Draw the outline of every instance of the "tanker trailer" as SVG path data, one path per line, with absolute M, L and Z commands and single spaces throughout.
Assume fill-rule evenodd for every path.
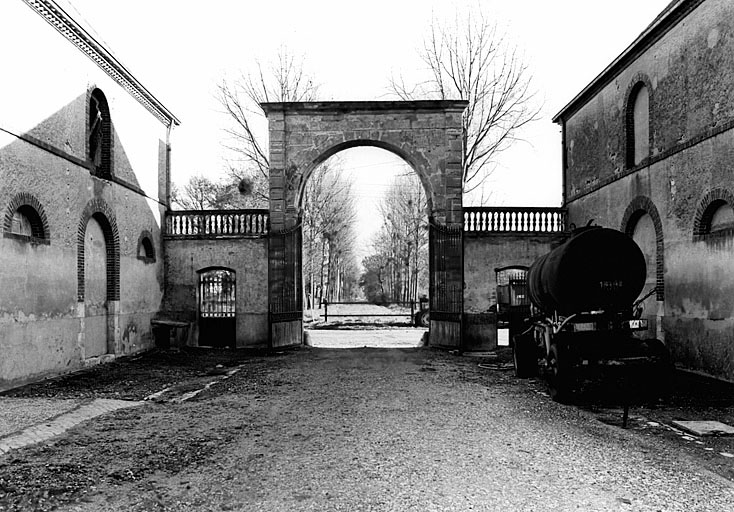
M 654 339 L 642 340 L 634 336 L 634 331 L 648 330 L 647 320 L 639 318 L 641 311 L 637 306 L 642 300 L 635 302 L 643 289 L 646 278 L 646 265 L 644 255 L 631 237 L 617 230 L 593 226 L 575 230 L 565 243 L 537 259 L 528 270 L 528 292 L 533 308 L 522 332 L 513 339 L 513 356 L 516 375 L 520 377 L 535 376 L 540 368 L 548 382 L 551 398 L 562 403 L 588 378 L 596 379 L 612 374 L 625 379 L 631 375 L 644 375 L 670 366 L 669 355 L 661 341 Z

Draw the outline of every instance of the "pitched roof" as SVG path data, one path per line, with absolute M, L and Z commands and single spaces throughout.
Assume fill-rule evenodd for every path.
M 558 123 L 577 111 L 604 87 L 678 23 L 705 0 L 672 0 L 663 10 L 632 43 L 589 84 L 553 117 L 553 122 Z
M 158 119 L 165 124 L 180 124 L 179 120 L 146 88 L 142 85 L 122 63 L 117 59 L 86 22 L 74 19 L 68 12 L 70 5 L 65 8 L 60 5 L 66 0 L 22 0 L 87 56 Z

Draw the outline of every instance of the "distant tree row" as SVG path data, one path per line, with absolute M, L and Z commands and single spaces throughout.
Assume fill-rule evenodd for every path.
M 360 278 L 360 285 L 367 300 L 374 302 L 399 302 L 416 301 L 427 291 L 428 243 L 427 199 L 422 185 L 414 173 L 397 176 L 390 185 L 379 207 L 382 224 L 372 242 L 372 253 L 362 260 L 363 272 Z
M 334 301 L 355 296 L 358 285 L 369 300 L 384 302 L 416 300 L 427 290 L 427 202 L 423 188 L 415 175 L 400 177 L 394 181 L 379 208 L 382 226 L 372 243 L 372 252 L 358 266 L 355 229 L 356 205 L 352 183 L 344 177 L 338 161 L 318 168 L 307 180 L 302 203 L 304 252 L 303 257 L 304 294 L 308 300 L 324 298 Z M 463 189 L 465 193 L 481 187 L 492 172 L 498 155 L 517 139 L 521 128 L 538 117 L 538 110 L 530 84 L 531 78 L 522 57 L 480 7 L 458 12 L 452 21 L 432 20 L 418 54 L 426 74 L 419 78 L 391 77 L 389 90 L 400 99 L 459 99 L 468 101 L 462 120 L 462 139 Z M 172 189 L 172 201 L 182 209 L 265 208 L 268 204 L 269 180 L 269 154 L 266 118 L 260 104 L 264 102 L 298 102 L 319 100 L 319 87 L 305 67 L 304 58 L 296 56 L 286 48 L 280 48 L 276 57 L 265 64 L 255 60 L 255 66 L 235 79 L 223 80 L 217 90 L 218 99 L 230 121 L 225 144 L 231 155 L 225 178 L 216 181 L 204 176 L 193 176 L 185 186 Z
M 339 301 L 354 297 L 357 291 L 357 277 L 359 273 L 356 230 L 357 208 L 353 184 L 342 170 L 340 160 L 332 158 L 315 170 L 306 183 L 306 188 L 304 192 L 302 225 L 303 233 L 303 279 L 306 296 L 306 308 L 320 304 L 320 300 Z

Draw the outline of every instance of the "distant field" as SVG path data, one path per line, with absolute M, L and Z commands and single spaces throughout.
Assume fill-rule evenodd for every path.
M 412 326 L 411 311 L 410 307 L 393 305 L 387 306 L 381 306 L 373 304 L 329 304 L 328 309 L 328 322 L 325 321 L 324 308 L 313 310 L 313 321 L 311 315 L 311 310 L 304 310 L 304 321 L 307 328 L 315 329 L 344 328 L 370 328 L 401 327 Z M 359 315 L 390 315 L 377 317 L 363 316 Z M 333 316 L 335 315 L 347 315 L 345 316 Z

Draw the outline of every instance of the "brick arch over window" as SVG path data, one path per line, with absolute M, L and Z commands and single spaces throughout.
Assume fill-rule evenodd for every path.
M 4 217 L 3 230 L 6 233 L 11 232 L 11 226 L 14 214 L 20 209 L 32 209 L 34 215 L 28 216 L 31 223 L 32 237 L 39 240 L 48 240 L 50 235 L 47 217 L 43 207 L 36 197 L 28 193 L 22 192 L 15 195 L 9 203 Z
M 705 194 L 699 205 L 694 218 L 693 235 L 693 241 L 699 241 L 702 237 L 710 232 L 711 224 L 714 214 L 718 208 L 726 204 L 734 208 L 734 195 L 728 190 L 724 188 L 715 188 Z
M 97 88 L 92 88 L 89 93 L 89 99 L 87 103 L 87 123 L 86 127 L 87 153 L 87 159 L 93 167 L 93 173 L 97 176 L 104 179 L 111 179 L 113 172 L 112 166 L 113 156 L 113 130 L 108 102 L 103 92 Z
M 646 75 L 639 73 L 632 80 L 629 85 L 625 96 L 624 113 L 625 147 L 625 161 L 627 168 L 632 168 L 637 166 L 649 157 L 649 153 L 652 146 L 652 131 L 650 128 L 650 122 L 652 118 L 653 92 L 651 81 Z M 648 95 L 647 122 L 647 155 L 637 163 L 635 157 L 636 140 L 635 119 L 635 104 L 639 94 L 644 88 Z
M 629 204 L 623 216 L 620 229 L 631 237 L 634 233 L 635 226 L 637 222 L 644 214 L 648 214 L 652 220 L 654 226 L 656 239 L 656 298 L 659 302 L 664 300 L 664 244 L 663 231 L 661 219 L 657 209 L 652 201 L 647 196 L 638 196 Z
M 120 261 L 119 234 L 114 214 L 107 204 L 102 199 L 94 199 L 88 203 L 83 212 L 79 223 L 77 243 L 78 302 L 84 302 L 85 296 L 85 237 L 87 224 L 92 217 L 100 224 L 104 235 L 106 251 L 107 283 L 107 301 L 118 301 L 120 297 Z

